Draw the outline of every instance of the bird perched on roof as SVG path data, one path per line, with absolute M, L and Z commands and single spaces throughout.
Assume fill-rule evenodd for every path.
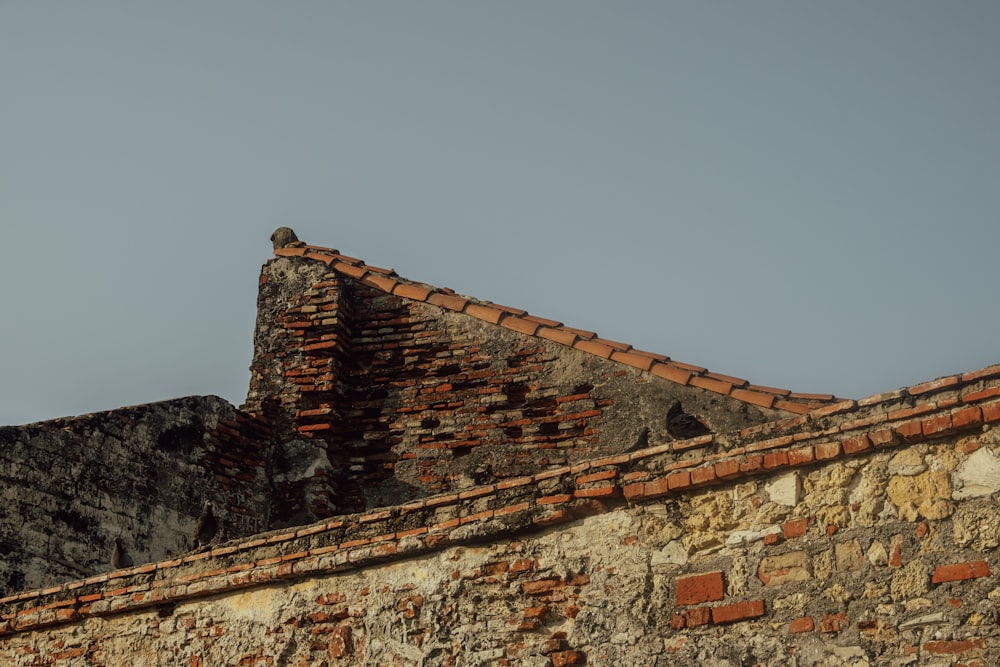
M 119 536 L 114 539 L 110 562 L 113 569 L 120 569 L 130 567 L 134 564 L 133 560 L 129 555 L 123 542 Z
M 192 537 L 193 544 L 193 548 L 205 547 L 210 543 L 215 536 L 218 528 L 218 523 L 213 511 L 213 507 L 211 501 L 205 501 L 202 512 L 196 522 Z
M 669 434 L 676 439 L 685 439 L 697 437 L 712 432 L 702 421 L 695 417 L 684 412 L 679 400 L 674 399 L 671 403 L 666 414 L 666 427 Z
M 275 250 L 288 246 L 299 241 L 294 231 L 288 227 L 283 226 L 276 229 L 271 236 L 270 239 Z

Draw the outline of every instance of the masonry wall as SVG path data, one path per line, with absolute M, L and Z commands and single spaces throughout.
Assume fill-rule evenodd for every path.
M 190 531 L 205 499 L 214 501 L 226 537 L 240 537 L 265 529 L 267 516 L 266 487 L 261 484 L 266 433 L 264 426 L 217 397 L 192 397 L 16 427 L 0 427 L 0 554 L 0 585 L 6 593 L 78 579 L 111 569 L 110 558 L 114 537 L 121 537 L 134 562 L 153 562 L 190 549 Z
M 466 299 L 400 281 L 366 266 L 381 287 L 365 284 L 344 273 L 312 259 L 283 256 L 268 263 L 262 271 L 252 380 L 245 410 L 267 414 L 280 441 L 274 456 L 305 472 L 304 476 L 289 475 L 275 488 L 280 499 L 275 525 L 291 525 L 341 513 L 400 503 L 429 494 L 459 490 L 556 466 L 672 440 L 665 428 L 666 407 L 674 397 L 717 432 L 730 431 L 788 414 L 771 408 L 774 396 L 758 405 L 670 381 L 647 371 L 560 344 L 577 338 L 577 334 L 541 326 L 559 324 L 538 318 L 500 317 L 521 311 L 468 303 Z M 657 355 L 631 352 L 630 356 L 650 364 Z M 550 331 L 551 340 L 533 333 L 537 330 Z
M 205 552 L 0 600 L 0 657 L 12 664 L 118 665 L 134 654 L 155 665 L 414 665 L 919 665 L 992 665 L 1000 662 L 1000 553 L 1000 435 L 1000 366 L 858 401 L 849 401 L 797 418 L 735 432 L 726 442 L 709 436 L 625 453 L 283 532 L 264 534 Z
M 383 540 L 351 540 L 325 553 L 303 537 L 275 539 L 244 566 L 224 555 L 203 565 L 193 561 L 161 588 L 107 582 L 111 596 L 86 596 L 93 614 L 70 628 L 55 627 L 9 637 L 0 647 L 4 664 L 147 665 L 679 665 L 993 665 L 1000 659 L 1000 584 L 997 579 L 1000 528 L 993 494 L 964 497 L 958 491 L 980 465 L 998 466 L 993 433 L 984 438 L 951 440 L 822 465 L 805 466 L 773 480 L 749 479 L 624 507 L 597 501 L 548 499 L 554 509 L 536 515 L 514 535 L 481 543 L 466 524 L 441 533 L 444 549 L 427 549 L 429 532 Z M 116 596 L 147 601 L 158 589 L 165 596 L 177 586 L 195 592 L 191 599 L 114 613 Z M 553 512 L 573 508 L 593 515 L 544 529 Z M 299 563 L 304 573 L 325 557 L 332 573 L 294 575 Z M 932 478 L 940 482 L 931 498 L 919 490 Z M 231 590 L 212 590 L 225 577 Z M 317 556 L 298 555 L 310 545 Z

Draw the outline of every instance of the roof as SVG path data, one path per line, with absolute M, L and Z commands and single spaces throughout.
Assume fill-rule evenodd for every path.
M 596 332 L 567 326 L 561 322 L 533 315 L 522 309 L 506 306 L 461 295 L 448 288 L 440 288 L 400 277 L 394 270 L 368 265 L 363 260 L 341 254 L 339 250 L 309 245 L 296 241 L 274 250 L 277 257 L 300 257 L 324 263 L 334 271 L 381 291 L 414 301 L 426 303 L 494 324 L 526 335 L 540 338 L 641 370 L 678 385 L 695 387 L 760 407 L 800 414 L 804 414 L 824 405 L 841 402 L 832 394 L 798 393 L 785 389 L 753 384 L 744 379 L 710 371 L 703 367 L 674 360 L 665 355 L 639 350 L 628 344 L 599 337 Z

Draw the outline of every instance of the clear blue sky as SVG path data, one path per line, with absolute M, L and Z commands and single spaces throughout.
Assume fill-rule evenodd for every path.
M 271 253 L 270 231 L 288 224 L 307 242 L 335 248 L 415 279 L 509 305 L 760 384 L 858 397 L 1000 362 L 1000 218 L 1000 3 L 994 2 L 367 2 L 3 2 L 0 6 L 0 218 L 3 222 L 0 340 L 0 423 L 15 424 L 193 394 L 217 394 L 239 405 L 248 387 L 258 270 Z

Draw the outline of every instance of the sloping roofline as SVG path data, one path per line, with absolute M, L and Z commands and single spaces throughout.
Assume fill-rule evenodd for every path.
M 744 379 L 714 372 L 702 367 L 673 360 L 664 355 L 636 349 L 628 344 L 599 337 L 595 332 L 566 326 L 562 322 L 531 315 L 527 311 L 461 295 L 448 288 L 440 288 L 403 278 L 393 270 L 369 265 L 360 259 L 344 255 L 337 250 L 294 241 L 273 251 L 277 257 L 300 257 L 324 263 L 336 272 L 359 281 L 366 285 L 396 296 L 433 305 L 470 316 L 523 334 L 544 339 L 615 362 L 630 366 L 683 386 L 690 386 L 727 396 L 756 406 L 799 414 L 805 414 L 815 409 L 841 400 L 830 394 L 798 393 L 785 389 L 753 384 Z

